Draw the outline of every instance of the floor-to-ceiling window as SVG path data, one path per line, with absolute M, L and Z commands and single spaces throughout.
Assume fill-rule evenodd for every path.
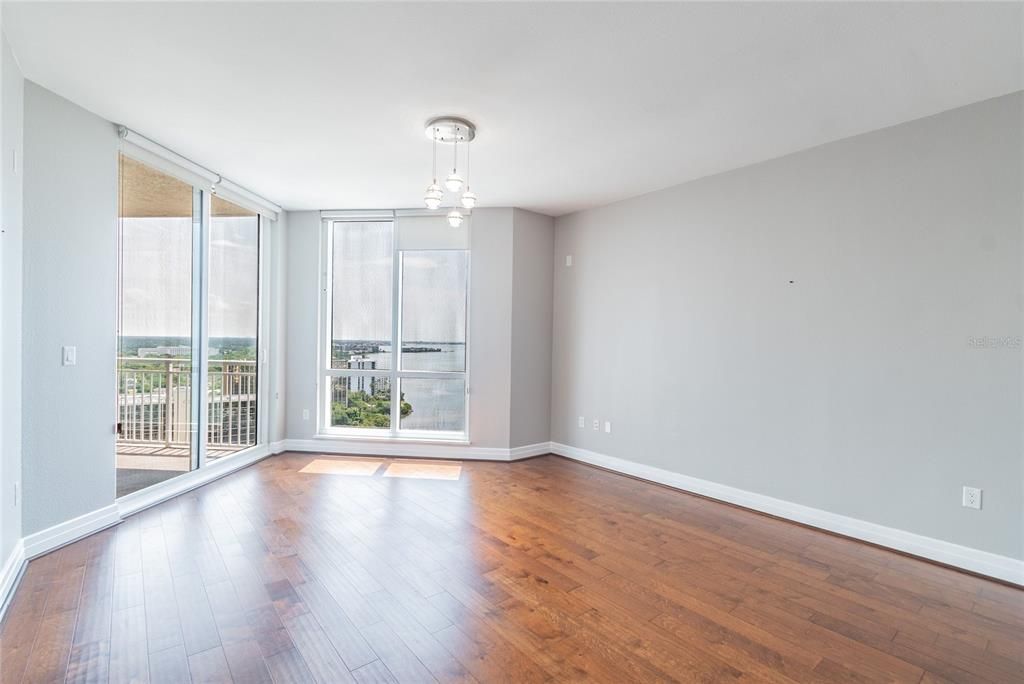
M 442 216 L 393 215 L 369 220 L 357 217 L 324 220 L 324 231 L 323 372 L 320 432 L 342 436 L 379 436 L 462 440 L 467 438 L 467 313 L 469 270 L 468 227 L 450 228 Z
M 208 183 L 192 182 L 123 154 L 120 159 L 118 241 L 119 250 L 117 383 L 117 497 L 129 494 L 257 444 L 259 440 L 258 358 L 261 217 L 255 212 L 212 194 Z

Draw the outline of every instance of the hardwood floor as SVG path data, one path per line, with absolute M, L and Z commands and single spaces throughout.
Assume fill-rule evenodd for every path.
M 3 683 L 40 682 L 512 682 L 595 680 L 607 682 L 719 681 L 796 682 L 1024 682 L 1024 592 L 882 550 L 551 456 L 515 463 L 429 463 L 291 453 L 272 458 L 128 519 L 121 524 L 31 562 L 0 630 L 0 677 Z

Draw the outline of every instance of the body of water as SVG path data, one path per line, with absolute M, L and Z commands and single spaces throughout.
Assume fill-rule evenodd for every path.
M 412 407 L 412 413 L 402 419 L 400 427 L 404 429 L 421 430 L 439 430 L 460 432 L 465 430 L 465 412 L 466 400 L 464 379 L 406 379 L 400 383 L 404 398 Z M 406 370 L 465 372 L 466 346 L 462 344 L 430 343 L 406 343 L 405 347 L 423 347 L 436 348 L 441 351 L 404 352 L 402 367 Z M 391 360 L 391 349 L 384 346 L 381 353 L 363 355 L 368 359 L 377 361 L 378 368 L 389 367 Z

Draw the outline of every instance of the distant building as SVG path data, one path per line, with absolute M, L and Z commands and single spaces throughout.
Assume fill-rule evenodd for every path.
M 385 389 L 380 383 L 384 379 L 368 376 L 348 376 L 347 381 L 349 391 L 360 391 L 372 396 L 380 389 Z M 377 361 L 360 356 L 352 356 L 347 362 L 348 369 L 365 370 L 376 370 L 377 366 Z
M 138 347 L 138 354 L 139 358 L 154 357 L 152 356 L 171 358 L 191 358 L 191 346 L 184 344 L 176 344 L 167 346 L 155 347 Z M 211 346 L 210 351 L 210 356 L 216 356 L 220 354 L 220 349 L 215 349 Z
M 175 345 L 171 346 L 142 347 L 137 350 L 138 358 L 156 357 L 187 358 L 191 357 L 192 348 L 188 345 Z M 221 349 L 209 348 L 209 357 L 218 356 Z
M 350 392 L 362 392 L 371 396 L 378 393 L 387 393 L 390 388 L 389 377 L 359 375 L 339 377 L 333 385 L 332 394 L 333 402 L 348 405 L 348 396 Z M 358 356 L 353 356 L 345 362 L 347 369 L 360 370 L 377 370 L 377 361 Z

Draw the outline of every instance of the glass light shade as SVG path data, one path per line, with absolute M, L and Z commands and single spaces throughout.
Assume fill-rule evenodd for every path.
M 450 226 L 456 228 L 460 227 L 463 222 L 464 218 L 461 212 L 457 209 L 452 209 L 447 215 L 447 219 Z
M 460 191 L 463 185 L 463 178 L 453 171 L 445 180 L 445 185 L 449 191 L 456 193 Z
M 473 209 L 477 202 L 477 195 L 471 191 L 467 187 L 467 191 L 462 195 L 461 199 L 461 203 L 464 208 L 469 209 Z
M 427 189 L 424 198 L 424 202 L 428 209 L 435 210 L 439 208 L 443 198 L 443 191 L 436 183 L 432 183 Z

